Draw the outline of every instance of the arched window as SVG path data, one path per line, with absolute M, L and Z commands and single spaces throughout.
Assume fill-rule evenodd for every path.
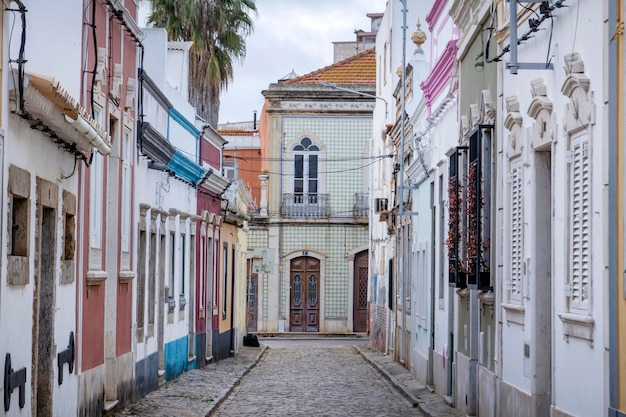
M 294 202 L 298 204 L 318 204 L 318 171 L 319 169 L 318 160 L 320 148 L 314 144 L 310 138 L 304 136 L 300 141 L 293 149 L 294 159 L 294 181 L 293 186 L 294 198 Z

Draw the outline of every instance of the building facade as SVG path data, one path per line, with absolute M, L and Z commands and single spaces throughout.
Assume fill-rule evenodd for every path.
M 383 163 L 376 167 L 393 185 L 386 189 L 373 179 L 374 200 L 387 198 L 387 206 L 380 204 L 372 222 L 372 255 L 379 268 L 371 274 L 371 301 L 387 314 L 388 322 L 381 321 L 372 342 L 386 350 L 465 414 L 485 416 L 573 416 L 602 415 L 620 405 L 616 380 L 607 352 L 617 349 L 606 330 L 618 308 L 605 315 L 612 300 L 602 277 L 612 270 L 611 233 L 604 216 L 612 214 L 608 179 L 618 174 L 606 161 L 613 132 L 621 131 L 611 125 L 615 96 L 607 90 L 610 58 L 601 30 L 582 40 L 571 39 L 583 22 L 604 22 L 608 8 L 584 3 L 545 2 L 541 5 L 521 4 L 511 10 L 508 2 L 435 1 L 413 15 L 407 13 L 410 20 L 424 17 L 429 29 L 411 39 L 424 39 L 424 62 L 409 56 L 397 61 L 386 51 L 402 49 L 402 40 L 390 38 L 384 28 L 403 14 L 401 2 L 389 2 L 377 41 L 379 91 L 384 95 L 389 69 L 400 66 L 393 84 L 397 115 L 373 155 L 382 155 L 385 141 L 391 141 L 398 151 L 392 175 Z M 388 293 L 391 300 L 383 310 L 379 297 Z M 381 315 L 372 308 L 371 322 L 376 324 Z M 387 334 L 385 346 L 377 341 L 376 334 Z M 383 243 L 394 251 L 382 257 Z M 619 43 L 612 59 L 617 62 Z M 556 45 L 569 45 L 564 51 Z M 381 280 L 382 271 L 390 276 Z M 618 336 L 620 326 L 612 328 Z
M 367 268 L 367 162 L 369 158 L 368 143 L 371 133 L 372 100 L 349 92 L 343 92 L 319 85 L 319 81 L 332 82 L 370 94 L 374 78 L 374 51 L 370 50 L 312 73 L 280 83 L 271 84 L 265 92 L 269 149 L 264 153 L 269 161 L 267 177 L 268 197 L 267 215 L 256 215 L 250 225 L 249 245 L 252 262 L 259 265 L 257 332 L 312 332 L 339 333 L 367 331 L 367 274 L 363 275 Z

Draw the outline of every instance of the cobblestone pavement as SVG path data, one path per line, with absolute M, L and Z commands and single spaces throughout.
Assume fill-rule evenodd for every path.
M 251 373 L 246 375 L 223 403 L 213 410 L 210 415 L 216 417 L 303 416 L 387 416 L 422 416 L 416 407 L 354 349 L 350 341 L 341 344 L 304 340 L 297 343 L 279 343 L 270 342 L 268 350 Z
M 202 369 L 195 369 L 182 374 L 178 379 L 166 384 L 122 410 L 111 414 L 115 416 L 168 417 L 205 417 L 227 395 L 243 376 L 247 372 L 254 366 L 265 351 L 267 347 L 263 346 L 260 348 L 242 347 L 236 356 L 215 363 L 211 363 Z
M 403 416 L 456 417 L 463 415 L 438 396 L 415 380 L 405 368 L 368 344 L 367 339 L 312 338 L 303 340 L 284 338 L 261 338 L 261 348 L 242 347 L 236 356 L 208 365 L 204 369 L 190 371 L 150 393 L 144 398 L 110 415 L 115 416 L 158 417 L 213 417 L 318 416 Z

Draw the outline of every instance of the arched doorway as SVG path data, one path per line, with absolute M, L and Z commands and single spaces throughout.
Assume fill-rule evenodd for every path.
M 320 280 L 320 262 L 318 259 L 306 256 L 295 258 L 290 261 L 290 332 L 319 332 Z

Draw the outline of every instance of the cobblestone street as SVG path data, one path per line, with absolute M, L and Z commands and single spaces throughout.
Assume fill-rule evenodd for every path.
M 217 417 L 302 416 L 421 416 L 418 410 L 403 396 L 351 346 L 350 342 L 341 344 L 331 341 L 302 340 L 297 342 L 269 342 L 269 348 L 252 372 L 245 376 L 225 401 L 215 409 L 211 415 Z
M 366 360 L 365 352 L 375 352 L 368 347 L 366 339 L 335 339 L 327 338 L 298 340 L 278 339 L 264 339 L 261 348 L 242 347 L 236 357 L 207 365 L 204 369 L 187 372 L 177 379 L 150 393 L 144 398 L 113 414 L 114 416 L 187 417 L 213 416 L 217 417 L 314 416 L 421 416 L 416 398 L 412 400 L 398 388 L 399 370 L 392 371 L 395 376 L 385 378 L 370 358 Z M 386 356 L 374 355 L 388 365 Z

